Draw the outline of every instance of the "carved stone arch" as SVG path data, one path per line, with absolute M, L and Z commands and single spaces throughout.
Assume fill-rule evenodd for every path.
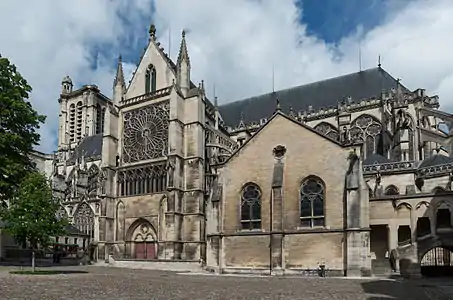
M 74 226 L 79 230 L 84 233 L 89 235 L 91 238 L 95 238 L 94 237 L 95 214 L 91 206 L 85 201 L 83 201 L 74 209 L 73 220 Z
M 126 242 L 127 248 L 126 250 L 127 254 L 136 259 L 155 259 L 157 256 L 157 233 L 154 226 L 147 220 L 143 218 L 139 218 L 133 222 L 127 231 L 126 238 Z
M 123 201 L 119 200 L 116 206 L 116 240 L 120 241 L 124 241 L 126 239 L 125 218 L 126 209 L 125 205 Z
M 423 201 L 425 200 L 418 202 L 415 207 L 416 209 L 420 209 L 423 206 L 425 206 L 427 210 L 428 208 L 429 210 L 430 204 L 428 201 Z
M 402 202 L 400 203 L 396 206 L 396 210 L 400 210 L 401 209 L 406 208 L 410 210 L 412 210 L 413 209 L 411 204 L 406 202 Z
M 318 124 L 313 128 L 316 130 L 316 131 L 334 140 L 338 141 L 339 139 L 339 132 L 337 128 L 331 124 L 326 122 L 322 122 Z
M 447 208 L 451 210 L 453 209 L 453 208 L 450 202 L 446 200 L 442 200 L 438 201 L 436 205 L 436 209 Z
M 432 189 L 432 193 L 436 195 L 441 194 L 442 194 L 446 193 L 446 189 L 440 186 L 437 186 Z
M 389 185 L 385 188 L 384 195 L 389 196 L 399 195 L 400 193 L 398 187 L 394 186 L 396 185 L 390 184 L 392 185 Z
M 379 140 L 379 136 L 382 130 L 382 125 L 380 121 L 375 117 L 368 114 L 362 114 L 352 121 L 351 126 L 349 132 L 351 141 L 357 143 L 364 143 L 366 156 L 368 156 L 376 152 Z

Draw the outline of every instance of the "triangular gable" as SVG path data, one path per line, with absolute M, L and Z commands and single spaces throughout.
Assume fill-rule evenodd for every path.
M 173 80 L 176 80 L 176 66 L 169 56 L 164 52 L 160 46 L 160 44 L 154 36 L 151 36 L 145 51 L 142 56 L 138 65 L 134 72 L 131 80 L 127 86 L 126 97 L 130 98 L 145 94 L 144 84 L 145 82 L 145 74 L 148 67 L 151 63 L 156 68 L 157 74 L 157 90 L 171 85 Z
M 253 140 L 257 138 L 260 133 L 278 116 L 280 116 L 291 122 L 296 124 L 326 140 L 327 140 L 341 148 L 347 148 L 360 145 L 361 144 L 343 144 L 338 141 L 334 140 L 329 137 L 322 134 L 311 127 L 292 118 L 288 116 L 280 111 L 277 111 L 272 117 L 268 119 L 266 123 L 261 126 L 259 130 L 258 130 L 247 140 L 240 147 L 234 151 L 230 157 L 223 163 L 220 165 L 225 165 Z

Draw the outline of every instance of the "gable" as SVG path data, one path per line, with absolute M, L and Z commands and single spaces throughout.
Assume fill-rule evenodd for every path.
M 235 127 L 241 121 L 241 113 L 245 123 L 255 122 L 259 123 L 262 118 L 269 118 L 273 113 L 275 109 L 275 99 L 279 99 L 281 105 L 285 112 L 289 112 L 290 106 L 296 112 L 307 110 L 311 105 L 314 110 L 331 107 L 335 107 L 346 97 L 351 97 L 354 102 L 359 101 L 364 98 L 379 97 L 382 91 L 397 87 L 397 80 L 383 69 L 379 67 L 316 82 L 249 98 L 226 104 L 219 107 L 220 112 L 224 121 L 227 126 Z M 404 92 L 409 91 L 403 85 L 402 87 Z
M 128 99 L 145 94 L 146 73 L 149 66 L 152 65 L 156 71 L 156 90 L 157 90 L 171 86 L 176 77 L 175 72 L 176 67 L 166 55 L 163 51 L 159 49 L 158 43 L 154 40 L 151 39 L 127 89 L 126 95 L 126 99 Z
M 253 160 L 254 158 L 274 161 L 272 152 L 275 146 L 281 145 L 285 146 L 288 153 L 298 152 L 301 155 L 306 155 L 307 159 L 314 153 L 326 156 L 323 158 L 327 159 L 336 153 L 340 154 L 347 153 L 347 149 L 336 142 L 324 136 L 307 126 L 297 122 L 278 112 L 257 132 L 240 148 L 232 155 L 226 163 L 227 166 L 236 164 L 236 161 L 243 161 Z

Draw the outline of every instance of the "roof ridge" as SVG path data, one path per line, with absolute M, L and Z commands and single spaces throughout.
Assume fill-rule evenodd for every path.
M 350 76 L 362 73 L 365 73 L 376 70 L 379 70 L 396 82 L 398 81 L 391 75 L 381 67 L 374 67 L 357 72 L 349 73 L 334 77 L 331 77 L 324 79 L 303 84 L 271 92 L 261 94 L 243 98 L 238 100 L 221 105 L 220 106 L 220 107 L 245 101 L 264 96 L 272 95 L 277 93 L 289 91 L 303 87 L 306 87 L 314 85 L 340 79 Z M 402 87 L 408 91 L 410 90 L 405 87 L 405 86 L 401 84 Z

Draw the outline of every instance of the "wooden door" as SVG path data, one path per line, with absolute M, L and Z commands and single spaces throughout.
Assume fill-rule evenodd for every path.
M 135 258 L 138 259 L 146 259 L 146 244 L 143 242 L 138 242 L 140 243 L 135 243 Z
M 146 243 L 146 259 L 155 259 L 155 247 L 154 243 Z

